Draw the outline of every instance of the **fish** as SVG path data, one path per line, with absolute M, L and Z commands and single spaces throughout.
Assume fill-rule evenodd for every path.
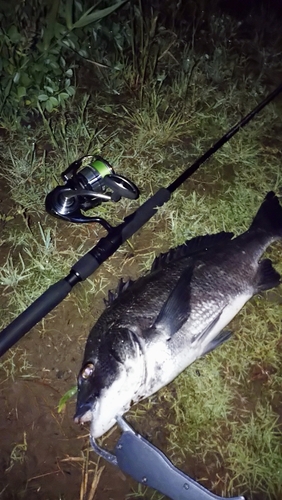
M 120 282 L 116 293 L 110 292 L 106 307 L 91 330 L 86 343 L 82 366 L 77 379 L 77 398 L 75 422 L 80 423 L 90 421 L 90 433 L 94 439 L 100 437 L 115 425 L 116 419 L 128 411 L 132 405 L 154 394 L 175 379 L 179 374 L 196 360 L 211 352 L 229 339 L 233 333 L 224 329 L 253 295 L 280 285 L 281 277 L 269 258 L 260 259 L 268 246 L 282 238 L 282 208 L 276 195 L 272 190 L 265 197 L 248 230 L 235 237 L 233 233 L 224 231 L 195 237 L 156 258 L 149 273 L 134 281 Z

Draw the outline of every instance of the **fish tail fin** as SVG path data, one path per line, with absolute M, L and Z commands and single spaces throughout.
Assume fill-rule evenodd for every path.
M 250 230 L 263 230 L 267 232 L 273 239 L 282 239 L 282 208 L 279 202 L 278 198 L 273 191 L 272 191 L 267 194 L 256 215 L 250 227 Z

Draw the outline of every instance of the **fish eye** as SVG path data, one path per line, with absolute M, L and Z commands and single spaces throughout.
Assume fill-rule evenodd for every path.
M 87 363 L 81 371 L 81 377 L 86 380 L 87 379 L 93 374 L 94 370 L 94 364 L 92 363 Z

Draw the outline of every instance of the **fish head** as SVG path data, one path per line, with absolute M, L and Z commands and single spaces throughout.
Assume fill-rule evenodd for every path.
M 137 335 L 127 328 L 112 328 L 104 335 L 92 340 L 90 335 L 86 346 L 83 364 L 78 376 L 78 387 L 76 413 L 74 418 L 75 422 L 80 423 L 91 421 L 91 436 L 96 439 L 109 430 L 116 422 L 116 417 L 120 416 L 128 410 L 132 403 L 140 399 L 139 394 L 144 382 L 145 370 L 145 364 L 143 350 Z

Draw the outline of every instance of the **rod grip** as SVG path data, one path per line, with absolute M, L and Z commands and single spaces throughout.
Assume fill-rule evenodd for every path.
M 52 285 L 37 299 L 2 331 L 0 335 L 0 356 L 1 356 L 18 341 L 47 314 L 59 304 L 68 294 L 72 288 L 71 284 L 65 279 L 63 279 Z

